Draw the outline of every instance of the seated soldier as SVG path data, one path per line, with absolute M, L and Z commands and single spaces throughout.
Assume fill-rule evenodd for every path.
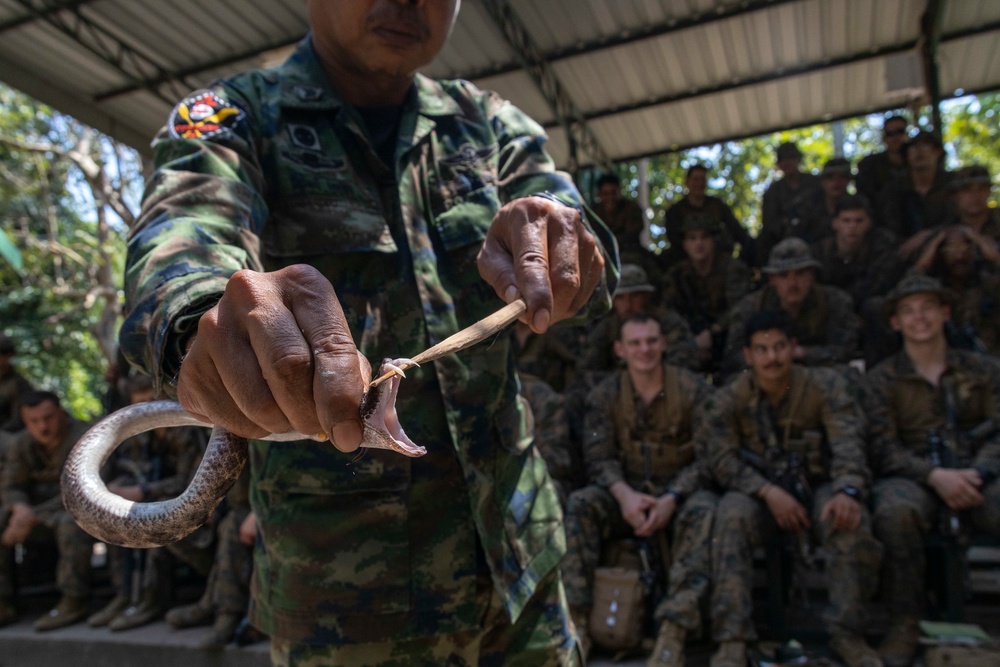
M 903 148 L 907 165 L 907 172 L 905 176 L 886 185 L 881 196 L 883 208 L 880 212 L 880 222 L 900 240 L 899 255 L 909 262 L 937 227 L 943 224 L 951 215 L 951 198 L 947 187 L 951 176 L 944 168 L 943 159 L 945 152 L 940 139 L 930 131 L 919 131 Z
M 564 397 L 539 378 L 519 371 L 519 375 L 521 386 L 520 395 L 527 401 L 533 421 L 534 442 L 543 458 L 557 491 L 561 505 L 565 511 L 568 495 L 582 485 L 584 476 L 582 458 L 579 445 L 571 436 L 570 425 Z
M 964 226 L 949 226 L 938 231 L 928 242 L 913 268 L 913 273 L 925 274 L 937 279 L 957 296 L 951 310 L 951 320 L 945 325 L 950 346 L 1000 356 L 1000 268 L 986 260 L 983 252 L 976 252 L 984 244 L 993 244 L 992 240 L 980 235 L 975 235 Z
M 904 279 L 890 294 L 886 306 L 893 328 L 902 334 L 903 350 L 874 368 L 865 379 L 865 406 L 870 422 L 875 477 L 873 518 L 875 534 L 886 547 L 883 575 L 886 579 L 891 628 L 879 651 L 887 667 L 910 666 L 918 646 L 919 633 L 917 620 L 925 610 L 925 538 L 944 519 L 956 519 L 955 527 L 969 527 L 1000 538 L 1000 430 L 1000 365 L 992 358 L 947 347 L 944 331 L 954 295 L 933 278 L 913 274 Z M 944 527 L 949 531 L 953 524 L 945 520 Z
M 587 396 L 584 459 L 591 484 L 570 495 L 567 516 L 567 554 L 562 564 L 568 602 L 584 647 L 588 647 L 587 622 L 591 608 L 594 571 L 599 562 L 602 545 L 611 540 L 634 537 L 649 539 L 672 522 L 672 561 L 664 598 L 658 601 L 655 616 L 660 625 L 656 647 L 648 663 L 652 666 L 682 666 L 686 633 L 700 628 L 700 602 L 708 590 L 709 540 L 716 497 L 706 489 L 707 471 L 693 439 L 700 422 L 701 408 L 710 397 L 713 390 L 695 374 L 664 362 L 664 340 L 658 319 L 642 312 L 624 319 L 613 350 L 625 363 L 625 369 L 607 378 Z
M 803 239 L 811 245 L 833 235 L 832 220 L 836 213 L 836 204 L 838 199 L 846 195 L 848 187 L 853 179 L 853 172 L 850 162 L 842 157 L 834 157 L 827 161 L 821 170 L 820 179 L 821 188 L 805 201 L 799 223 L 794 229 L 790 230 L 790 234 Z
M 208 545 L 197 545 L 184 540 L 167 545 L 166 549 L 180 559 L 198 569 L 206 552 L 213 560 L 204 592 L 198 602 L 172 609 L 166 613 L 166 621 L 176 628 L 186 628 L 212 624 L 212 630 L 198 643 L 199 649 L 220 650 L 233 639 L 237 628 L 247 613 L 250 596 L 250 580 L 252 572 L 252 553 L 256 530 L 255 518 L 249 504 L 249 468 L 245 468 L 239 479 L 225 497 L 225 513 L 215 526 L 216 540 Z
M 20 411 L 26 429 L 11 443 L 0 483 L 0 496 L 3 500 L 3 512 L 0 521 L 0 626 L 15 621 L 14 599 L 13 547 L 18 544 L 55 543 L 59 558 L 56 572 L 57 586 L 62 596 L 56 607 L 33 624 L 36 631 L 52 630 L 77 623 L 87 616 L 90 591 L 90 567 L 93 539 L 81 529 L 63 505 L 59 484 L 63 467 L 71 449 L 87 430 L 89 425 L 71 418 L 61 406 L 58 396 L 48 391 L 32 391 L 22 397 Z
M 636 201 L 622 197 L 621 187 L 618 177 L 611 173 L 605 173 L 597 180 L 598 196 L 592 207 L 594 211 L 614 235 L 617 241 L 621 263 L 633 263 L 642 266 L 644 270 L 655 274 L 658 270 L 656 258 L 643 241 L 643 235 L 647 226 L 645 213 Z
M 134 502 L 153 502 L 175 497 L 182 493 L 192 478 L 203 453 L 206 441 L 206 430 L 198 427 L 157 428 L 126 440 L 116 451 L 105 477 L 112 479 L 108 484 L 109 491 Z M 109 563 L 116 594 L 106 606 L 87 620 L 92 627 L 108 626 L 113 631 L 126 630 L 150 623 L 163 615 L 171 592 L 173 563 L 162 549 L 128 549 L 113 547 L 109 550 Z M 155 398 L 152 380 L 146 375 L 136 375 L 127 380 L 129 399 L 132 404 L 151 401 Z M 201 571 L 207 572 L 211 562 L 210 556 Z
M 597 321 L 587 336 L 578 370 L 582 375 L 587 388 L 591 388 L 604 378 L 619 368 L 620 359 L 614 354 L 614 344 L 618 337 L 622 321 L 629 316 L 641 312 L 652 313 L 659 320 L 666 342 L 666 362 L 689 369 L 695 369 L 698 365 L 697 351 L 690 328 L 681 316 L 673 310 L 653 305 L 657 290 L 648 280 L 646 272 L 637 265 L 624 263 L 621 270 L 621 278 L 614 294 L 612 312 Z
M 684 218 L 682 244 L 686 258 L 668 272 L 665 280 L 664 300 L 686 320 L 693 333 L 698 352 L 701 370 L 709 372 L 716 370 L 721 359 L 726 330 L 725 315 L 732 306 L 749 292 L 751 277 L 750 270 L 742 261 L 733 258 L 731 253 L 716 247 L 721 228 L 717 220 L 702 214 L 691 213 Z
M 715 478 L 727 492 L 719 502 L 712 539 L 713 589 L 711 608 L 714 639 L 721 644 L 711 663 L 712 667 L 746 667 L 746 643 L 757 637 L 751 618 L 751 592 L 754 552 L 779 530 L 795 533 L 807 549 L 810 536 L 822 545 L 827 555 L 826 568 L 830 605 L 825 615 L 831 648 L 850 667 L 878 667 L 882 664 L 862 636 L 865 626 L 864 601 L 877 571 L 882 550 L 871 535 L 868 512 L 863 504 L 868 494 L 870 473 L 867 467 L 862 415 L 843 376 L 835 370 L 794 365 L 795 340 L 790 333 L 792 322 L 783 312 L 765 311 L 753 314 L 745 324 L 743 353 L 750 371 L 719 391 L 706 415 L 706 442 L 712 443 L 711 463 Z
M 816 273 L 821 264 L 812 256 L 804 240 L 795 237 L 786 239 L 775 246 L 762 270 L 768 277 L 768 284 L 758 291 L 747 295 L 733 307 L 730 313 L 722 370 L 727 375 L 741 371 L 745 361 L 743 332 L 751 315 L 762 310 L 780 310 L 786 313 L 794 323 L 798 342 L 792 351 L 793 360 L 804 365 L 813 366 L 845 364 L 852 359 L 858 346 L 860 322 L 854 313 L 853 301 L 848 294 L 837 288 L 816 283 Z
M 861 159 L 858 165 L 856 183 L 857 193 L 866 196 L 876 210 L 881 210 L 880 197 L 885 186 L 897 179 L 906 177 L 907 172 L 904 148 L 908 138 L 909 122 L 903 115 L 891 115 L 884 120 L 882 132 L 884 151 L 870 154 Z
M 761 227 L 757 239 L 757 256 L 762 262 L 769 257 L 773 249 L 780 241 L 793 235 L 804 211 L 805 204 L 821 186 L 819 177 L 811 173 L 800 171 L 802 155 L 795 143 L 785 142 L 776 147 L 776 166 L 782 173 L 782 178 L 772 181 L 763 195 L 761 211 Z
M 949 190 L 953 193 L 954 203 L 953 215 L 947 223 L 964 227 L 987 261 L 996 264 L 1000 262 L 1000 209 L 989 205 L 992 183 L 988 170 L 984 166 L 972 165 L 958 170 L 949 184 Z

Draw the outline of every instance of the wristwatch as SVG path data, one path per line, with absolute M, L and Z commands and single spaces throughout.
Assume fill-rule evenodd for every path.
M 847 485 L 840 489 L 839 492 L 844 494 L 851 498 L 856 500 L 860 500 L 860 490 L 856 487 L 852 485 Z

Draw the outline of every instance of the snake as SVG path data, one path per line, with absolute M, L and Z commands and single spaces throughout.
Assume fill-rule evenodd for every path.
M 118 446 L 128 438 L 157 428 L 208 425 L 188 413 L 176 401 L 160 400 L 134 404 L 112 413 L 95 424 L 75 445 L 67 459 L 61 478 L 62 499 L 66 508 L 86 532 L 105 543 L 132 548 L 160 547 L 181 539 L 205 523 L 239 477 L 248 460 L 248 439 L 214 425 L 201 462 L 185 491 L 175 498 L 152 502 L 134 502 L 110 492 L 100 474 L 101 469 Z M 409 359 L 385 359 L 380 367 L 380 383 L 372 383 L 362 397 L 359 408 L 363 427 L 361 451 L 369 448 L 390 450 L 409 457 L 426 455 L 426 449 L 410 440 L 400 424 L 395 407 L 402 372 L 400 365 L 416 365 Z M 325 441 L 325 434 L 308 435 L 288 432 L 268 435 L 258 439 L 281 442 L 309 439 Z

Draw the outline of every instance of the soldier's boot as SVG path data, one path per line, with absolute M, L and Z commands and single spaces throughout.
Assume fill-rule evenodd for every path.
M 214 610 L 205 606 L 200 601 L 195 603 L 175 608 L 168 611 L 165 617 L 166 621 L 175 628 L 180 629 L 188 628 L 206 625 L 210 624 L 215 618 L 215 614 Z
M 107 626 L 110 622 L 114 618 L 129 606 L 129 599 L 127 595 L 119 593 L 104 607 L 99 611 L 90 616 L 87 620 L 88 625 L 95 628 Z
M 16 610 L 12 600 L 5 598 L 0 598 L 0 627 L 8 625 L 12 623 L 16 620 L 17 616 Z
M 878 653 L 886 667 L 909 667 L 912 663 L 918 649 L 920 634 L 918 620 L 912 617 L 905 617 L 892 623 L 889 632 L 878 648 Z
M 684 667 L 684 646 L 687 634 L 686 629 L 668 620 L 663 620 L 660 625 L 655 646 L 647 662 L 647 667 Z
M 79 622 L 85 620 L 89 612 L 87 598 L 73 595 L 64 595 L 56 606 L 45 615 L 35 621 L 33 625 L 34 630 L 41 632 L 53 630 L 69 626 Z
M 583 655 L 584 661 L 586 661 L 592 647 L 592 642 L 588 631 L 589 620 L 588 615 L 580 609 L 571 608 L 570 611 L 571 618 L 575 626 Z
M 220 613 L 215 618 L 211 631 L 198 645 L 202 650 L 220 650 L 226 646 L 233 638 L 236 630 L 242 618 L 241 614 L 225 613 Z
M 876 651 L 868 645 L 864 638 L 858 635 L 845 634 L 832 637 L 829 645 L 831 650 L 842 659 L 846 667 L 883 667 L 883 663 Z
M 159 619 L 164 613 L 163 608 L 155 591 L 145 593 L 138 605 L 130 606 L 112 619 L 107 626 L 113 631 L 122 631 L 146 625 Z
M 747 667 L 747 654 L 745 641 L 723 641 L 716 652 L 711 658 L 710 663 L 710 667 Z

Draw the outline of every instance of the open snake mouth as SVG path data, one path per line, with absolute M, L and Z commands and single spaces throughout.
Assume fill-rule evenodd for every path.
M 426 448 L 416 444 L 406 434 L 399 420 L 395 405 L 401 380 L 405 376 L 399 367 L 404 360 L 400 359 L 393 360 L 385 359 L 379 370 L 379 376 L 392 372 L 391 377 L 371 389 L 365 401 L 371 407 L 361 410 L 366 427 L 372 429 L 381 437 L 390 440 L 392 444 L 386 443 L 384 448 L 391 449 L 407 456 L 418 457 L 426 454 Z

